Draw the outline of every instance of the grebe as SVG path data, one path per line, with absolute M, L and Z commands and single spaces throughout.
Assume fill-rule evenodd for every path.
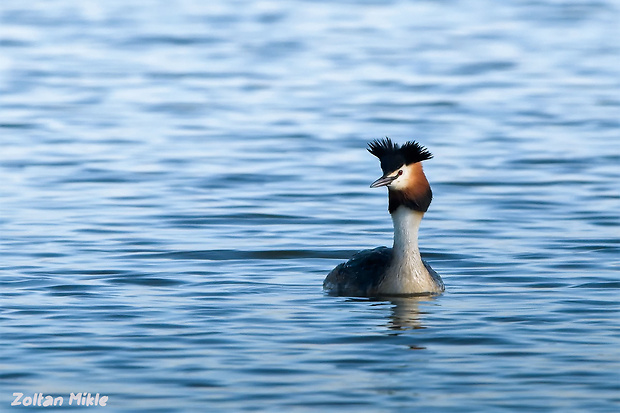
M 432 154 L 424 147 L 412 140 L 401 146 L 386 138 L 382 140 L 374 140 L 368 144 L 368 151 L 380 160 L 383 176 L 372 183 L 371 188 L 388 186 L 388 210 L 392 217 L 394 228 L 394 241 L 393 248 L 382 247 L 358 252 L 349 261 L 340 264 L 331 271 L 324 280 L 323 286 L 330 294 L 344 296 L 371 297 L 390 295 L 436 294 L 444 292 L 444 285 L 440 277 L 421 257 L 418 245 L 418 231 L 420 223 L 432 200 L 432 191 L 423 171 L 421 162 L 432 158 Z

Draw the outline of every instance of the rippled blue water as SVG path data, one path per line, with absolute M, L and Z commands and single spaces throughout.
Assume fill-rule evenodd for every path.
M 13 392 L 50 394 L 67 398 L 72 391 L 108 394 L 107 412 L 253 411 L 616 412 L 620 410 L 620 2 L 611 0 L 497 2 L 493 1 L 192 1 L 168 2 L 1 1 L 0 6 L 0 411 L 12 411 Z M 359 249 L 391 244 L 391 228 L 384 191 L 367 188 L 380 172 L 378 162 L 364 150 L 367 141 L 385 136 L 401 142 L 416 138 L 436 155 L 424 165 L 436 197 L 422 225 L 420 245 L 424 256 L 443 277 L 448 290 L 438 298 L 377 301 L 329 297 L 322 293 L 321 282 L 329 270 Z

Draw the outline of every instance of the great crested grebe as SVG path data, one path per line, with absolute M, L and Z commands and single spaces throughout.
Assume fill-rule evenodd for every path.
M 372 183 L 371 188 L 388 186 L 388 210 L 392 217 L 394 228 L 394 241 L 393 248 L 381 247 L 356 253 L 350 260 L 335 267 L 326 277 L 323 284 L 324 289 L 332 295 L 366 297 L 393 295 L 436 294 L 444 292 L 444 285 L 440 277 L 421 257 L 418 245 L 418 231 L 420 223 L 432 200 L 432 191 L 423 171 L 421 162 L 432 158 L 433 154 L 413 140 L 400 146 L 386 138 L 381 140 L 374 140 L 368 144 L 368 151 L 380 160 L 383 176 Z

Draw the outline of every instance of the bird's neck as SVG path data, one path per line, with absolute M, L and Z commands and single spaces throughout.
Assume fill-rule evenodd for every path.
M 394 225 L 394 239 L 392 261 L 380 288 L 381 292 L 385 294 L 404 294 L 437 293 L 442 291 L 443 287 L 431 274 L 422 260 L 418 245 L 418 230 L 424 213 L 402 205 L 391 214 Z
M 391 214 L 394 226 L 394 244 L 393 246 L 394 260 L 401 261 L 405 260 L 414 261 L 419 261 L 422 266 L 418 244 L 418 233 L 420 224 L 423 217 L 424 213 L 419 211 L 415 211 L 405 206 L 400 206 Z

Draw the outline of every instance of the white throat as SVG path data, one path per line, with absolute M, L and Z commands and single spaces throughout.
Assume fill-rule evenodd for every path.
M 383 281 L 378 288 L 382 294 L 408 294 L 441 292 L 442 288 L 432 277 L 423 262 L 418 248 L 418 230 L 424 213 L 403 206 L 399 206 L 392 214 L 394 229 L 394 241 L 392 262 Z
M 424 213 L 418 211 L 414 211 L 406 207 L 401 206 L 391 215 L 394 227 L 394 241 L 393 250 L 395 260 L 403 260 L 409 258 L 417 258 L 421 263 L 421 259 L 418 246 L 418 233 L 421 221 L 423 217 Z

